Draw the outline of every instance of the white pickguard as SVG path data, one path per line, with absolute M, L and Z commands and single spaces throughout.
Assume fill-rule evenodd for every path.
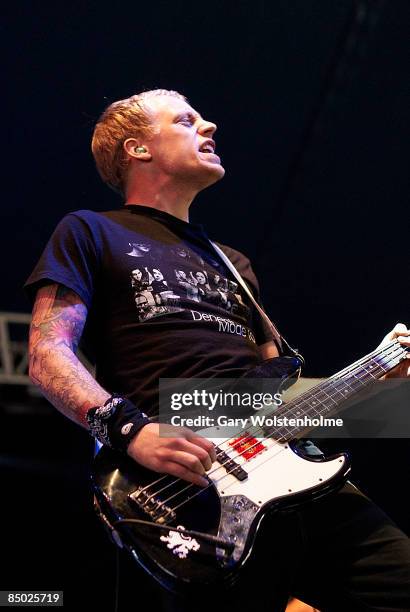
M 248 479 L 240 481 L 223 467 L 219 467 L 214 463 L 209 475 L 216 487 L 221 497 L 235 495 L 243 495 L 260 507 L 267 502 L 286 496 L 292 496 L 296 493 L 302 492 L 325 483 L 330 480 L 340 471 L 344 469 L 346 462 L 346 458 L 342 456 L 331 460 L 315 461 L 306 460 L 294 453 L 287 443 L 282 444 L 270 439 L 265 439 L 260 441 L 266 449 L 248 460 L 241 456 L 236 458 L 236 462 L 248 473 Z M 210 438 L 212 442 L 226 451 L 231 458 L 235 456 L 225 438 L 220 439 Z M 206 437 L 206 430 L 201 430 L 200 434 Z

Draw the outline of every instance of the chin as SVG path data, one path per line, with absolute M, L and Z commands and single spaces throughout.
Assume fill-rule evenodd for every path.
M 208 163 L 206 164 L 202 164 L 198 169 L 198 165 L 185 175 L 186 180 L 192 184 L 198 192 L 212 185 L 222 179 L 225 174 L 225 170 L 221 164 L 212 164 Z
M 225 170 L 220 164 L 213 169 L 212 168 L 212 172 L 209 172 L 206 177 L 204 177 L 203 185 L 201 188 L 203 189 L 217 182 L 223 178 L 225 174 Z
M 224 167 L 220 164 L 209 164 L 208 167 L 209 171 L 209 175 L 211 175 L 215 177 L 214 179 L 215 181 L 219 180 L 224 177 L 225 173 L 225 171 Z

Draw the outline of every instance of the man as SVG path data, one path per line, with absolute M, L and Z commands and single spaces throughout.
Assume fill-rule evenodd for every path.
M 215 253 L 201 225 L 189 223 L 189 207 L 198 192 L 221 179 L 225 172 L 215 151 L 215 124 L 205 120 L 179 93 L 156 89 L 112 104 L 102 115 L 94 131 L 92 147 L 98 171 L 106 183 L 124 195 L 124 208 L 104 213 L 81 211 L 69 214 L 61 221 L 35 270 L 27 282 L 28 291 L 36 295 L 30 338 L 30 376 L 57 408 L 106 443 L 124 452 L 138 463 L 154 471 L 169 474 L 206 487 L 205 474 L 216 459 L 213 444 L 186 429 L 178 429 L 179 437 L 160 437 L 158 423 L 147 420 L 158 413 L 157 385 L 159 377 L 238 377 L 262 360 L 279 355 L 276 345 L 244 291 L 237 290 L 244 307 L 232 314 L 222 301 L 192 300 L 188 294 L 158 312 L 152 307 L 148 322 L 135 304 L 135 261 L 129 245 L 148 244 L 151 268 L 159 269 L 169 289 L 181 294 L 175 270 L 180 270 L 182 248 L 186 253 L 184 272 L 194 278 L 201 274 L 234 282 L 228 269 Z M 227 604 L 281 611 L 290 591 L 322 609 L 389 610 L 410 609 L 410 553 L 407 539 L 372 503 L 349 484 L 343 490 L 304 510 L 284 515 L 260 537 L 247 574 L 233 592 L 218 594 L 219 610 Z M 222 247 L 249 285 L 258 299 L 258 284 L 248 260 L 239 252 Z M 82 336 L 96 357 L 96 381 L 80 363 L 74 353 Z M 199 602 L 178 602 L 178 608 L 210 609 L 211 601 L 204 593 Z M 398 337 L 403 344 L 410 346 L 409 331 L 400 324 L 384 340 Z M 236 335 L 217 322 L 230 319 L 244 332 Z M 143 251 L 138 252 L 140 271 L 145 265 Z M 397 374 L 408 375 L 408 367 L 402 364 Z M 339 569 L 331 578 L 329 564 Z M 114 390 L 121 398 L 111 396 Z

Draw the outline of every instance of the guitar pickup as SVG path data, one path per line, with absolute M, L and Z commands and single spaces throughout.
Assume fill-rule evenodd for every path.
M 246 471 L 234 460 L 229 457 L 225 452 L 221 450 L 217 450 L 217 459 L 221 466 L 225 468 L 228 473 L 236 477 L 239 481 L 243 481 L 247 479 L 248 475 Z

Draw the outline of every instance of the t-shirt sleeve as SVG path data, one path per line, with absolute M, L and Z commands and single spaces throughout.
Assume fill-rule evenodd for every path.
M 74 213 L 70 213 L 63 218 L 56 228 L 46 246 L 38 262 L 24 285 L 24 290 L 32 303 L 39 287 L 49 282 L 61 283 L 78 294 L 88 308 L 90 308 L 98 271 L 98 255 L 95 240 L 88 224 L 79 216 Z

